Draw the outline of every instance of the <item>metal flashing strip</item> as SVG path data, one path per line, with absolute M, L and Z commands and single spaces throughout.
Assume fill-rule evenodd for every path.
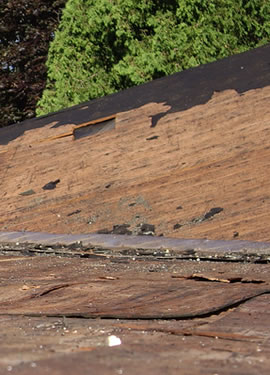
M 74 245 L 83 250 L 91 248 L 99 249 L 99 253 L 105 255 L 148 256 L 152 256 L 156 257 L 160 256 L 168 258 L 220 260 L 239 261 L 264 262 L 268 263 L 270 260 L 270 243 L 266 242 L 257 242 L 237 240 L 218 240 L 196 239 L 183 239 L 149 236 L 138 236 L 103 234 L 56 234 L 32 232 L 0 232 L 0 245 L 9 244 L 9 246 L 26 244 L 33 245 L 40 245 L 45 247 L 50 246 L 68 247 Z

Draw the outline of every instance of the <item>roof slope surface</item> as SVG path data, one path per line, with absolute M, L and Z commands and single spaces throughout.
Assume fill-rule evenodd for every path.
M 130 90 L 5 129 L 0 129 L 0 195 L 0 238 L 0 373 L 25 374 L 118 374 L 269 374 L 269 295 L 270 291 L 269 256 L 269 221 L 269 181 L 270 72 L 269 57 L 270 45 L 256 50 L 153 82 Z M 153 234 L 175 237 L 141 236 L 117 236 L 116 233 Z M 109 342 L 115 335 L 119 346 L 110 347 Z M 202 239 L 181 240 L 182 237 L 218 239 L 213 241 Z M 113 234 L 86 234 L 100 230 Z M 236 239 L 255 240 L 260 242 L 236 241 Z
M 123 224 L 126 232 L 136 234 L 142 224 L 152 224 L 156 235 L 184 238 L 235 239 L 261 241 L 270 241 L 269 179 L 268 175 L 270 160 L 270 68 L 269 61 L 270 45 L 184 72 L 53 114 L 4 129 L 0 129 L 0 140 L 2 144 L 0 152 L 1 209 L 0 230 L 5 231 L 23 230 L 56 233 L 88 233 L 99 231 L 110 232 L 115 225 Z M 115 123 L 105 131 L 78 138 L 74 137 L 74 127 L 106 116 L 115 117 Z

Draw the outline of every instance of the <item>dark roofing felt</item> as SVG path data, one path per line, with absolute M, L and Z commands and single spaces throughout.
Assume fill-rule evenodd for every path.
M 234 89 L 240 94 L 252 89 L 261 88 L 270 84 L 270 68 L 269 64 L 270 44 L 241 54 L 229 57 L 222 60 L 177 73 L 127 90 L 98 99 L 87 102 L 38 118 L 27 120 L 19 124 L 0 129 L 0 144 L 5 144 L 19 136 L 26 130 L 41 127 L 48 122 L 48 116 L 50 122 L 57 121 L 56 127 L 66 124 L 67 118 L 70 123 L 77 124 L 129 110 L 142 106 L 150 102 L 165 102 L 171 107 L 166 114 L 186 110 L 196 105 L 203 104 L 207 102 L 212 96 L 214 92 L 223 91 L 229 89 Z M 157 122 L 164 114 L 161 113 L 154 116 L 152 120 L 152 126 L 155 126 Z

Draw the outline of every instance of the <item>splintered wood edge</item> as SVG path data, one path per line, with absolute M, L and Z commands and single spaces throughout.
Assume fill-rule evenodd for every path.
M 107 116 L 102 118 L 100 118 L 93 120 L 77 125 L 73 127 L 72 131 L 71 131 L 54 136 L 43 139 L 38 141 L 38 143 L 48 142 L 59 139 L 72 136 L 74 141 L 74 132 L 78 129 L 92 125 L 94 125 L 107 121 L 111 120 L 116 118 L 116 114 L 112 114 L 114 115 Z

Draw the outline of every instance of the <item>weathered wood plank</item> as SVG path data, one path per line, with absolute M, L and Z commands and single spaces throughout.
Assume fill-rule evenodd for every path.
M 255 374 L 268 375 L 270 363 L 269 356 L 270 352 L 269 307 L 269 296 L 261 296 L 242 304 L 237 308 L 215 316 L 202 319 L 171 321 L 132 321 L 100 320 L 73 318 L 21 317 L 4 316 L 0 317 L 0 335 L 6 339 L 1 341 L 0 348 L 0 374 L 12 373 L 17 374 L 83 374 L 87 373 L 104 374 L 120 373 L 136 374 L 140 373 L 155 374 L 176 374 L 180 372 L 185 375 L 196 374 L 200 375 L 213 374 L 246 374 L 251 375 Z M 116 347 L 108 347 L 107 338 L 111 335 L 115 335 L 121 339 L 121 345 Z M 263 320 L 261 317 L 262 307 L 264 309 Z
M 270 273 L 268 264 L 183 261 L 153 261 L 125 259 L 125 263 L 119 263 L 117 257 L 102 260 L 54 257 L 0 256 L 0 374 L 12 373 L 17 374 L 84 374 L 90 370 L 95 374 L 130 373 L 164 374 L 165 369 L 168 374 L 181 373 L 185 375 L 228 374 L 268 374 L 269 368 L 269 294 Z M 109 347 L 107 340 L 109 335 L 115 335 L 121 339 L 121 346 Z
M 270 292 L 269 278 L 260 277 L 252 279 L 252 275 L 241 277 L 239 273 L 224 282 L 225 277 L 213 278 L 213 274 L 206 273 L 203 278 L 201 273 L 187 273 L 190 267 L 185 264 L 185 273 L 155 272 L 146 271 L 140 272 L 132 265 L 137 261 L 131 260 L 126 264 L 125 271 L 119 265 L 114 271 L 106 272 L 102 270 L 105 265 L 104 261 L 97 261 L 74 259 L 27 258 L 23 259 L 0 262 L 0 270 L 2 277 L 0 289 L 0 313 L 32 315 L 65 316 L 99 317 L 129 319 L 158 319 L 198 317 L 220 311 L 258 295 Z M 11 279 L 3 276 L 6 269 L 7 275 L 14 275 Z M 53 267 L 53 274 L 49 269 Z

